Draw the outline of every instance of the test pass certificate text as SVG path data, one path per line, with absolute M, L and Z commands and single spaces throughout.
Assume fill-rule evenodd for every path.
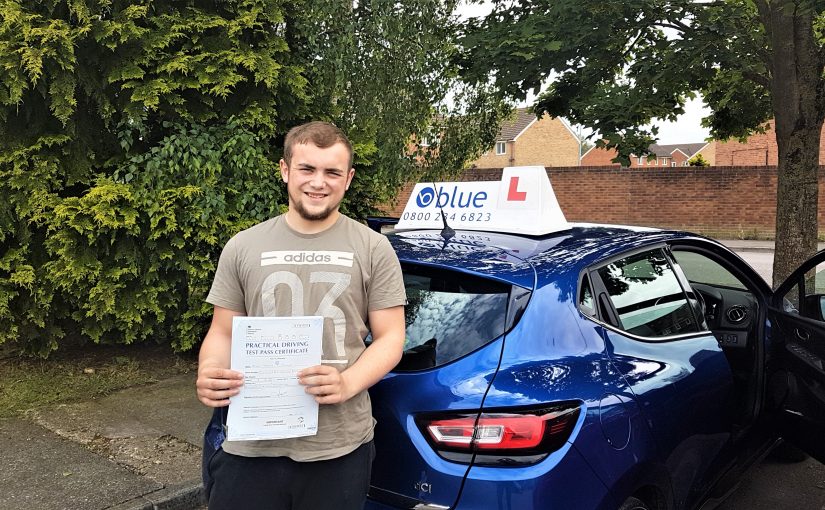
M 231 355 L 231 369 L 244 373 L 244 383 L 239 393 L 231 398 L 227 419 L 227 441 L 278 439 L 313 435 L 317 434 L 318 404 L 298 381 L 297 374 L 301 369 L 320 364 L 322 347 L 323 316 L 285 317 L 237 317 L 233 317 Z

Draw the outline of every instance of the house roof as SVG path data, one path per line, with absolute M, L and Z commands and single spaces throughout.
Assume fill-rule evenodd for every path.
M 650 152 L 658 157 L 671 157 L 674 152 L 679 151 L 683 153 L 689 158 L 693 156 L 693 155 L 707 145 L 704 141 L 700 143 L 693 143 L 671 144 L 664 145 L 652 144 L 649 148 Z
M 502 141 L 513 141 L 531 124 L 537 120 L 535 113 L 529 111 L 525 108 L 519 108 L 514 112 L 513 116 L 502 123 L 499 133 L 497 136 L 497 140 Z

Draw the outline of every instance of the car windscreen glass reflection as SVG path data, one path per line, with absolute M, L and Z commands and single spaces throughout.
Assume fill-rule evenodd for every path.
M 408 302 L 405 309 L 406 333 L 404 357 L 395 370 L 400 371 L 420 370 L 435 367 L 459 358 L 495 339 L 504 333 L 510 286 L 505 284 L 456 272 L 413 266 L 403 267 Z

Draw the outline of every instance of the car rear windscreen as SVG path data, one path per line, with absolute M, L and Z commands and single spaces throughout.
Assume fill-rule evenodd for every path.
M 394 371 L 415 371 L 436 367 L 462 357 L 504 334 L 508 321 L 508 305 L 513 287 L 501 282 L 459 272 L 422 266 L 402 265 L 408 302 L 405 309 L 406 335 L 404 355 Z

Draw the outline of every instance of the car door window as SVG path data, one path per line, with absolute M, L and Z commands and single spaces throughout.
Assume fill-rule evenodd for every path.
M 796 313 L 808 318 L 820 321 L 825 321 L 825 263 L 821 263 L 806 272 L 788 292 L 783 297 L 783 302 L 785 311 Z
M 597 270 L 598 275 L 618 316 L 618 328 L 634 335 L 650 338 L 666 337 L 696 332 L 700 330 L 695 319 L 689 303 L 676 275 L 662 248 L 632 255 L 610 263 Z
M 742 290 L 747 290 L 747 288 L 741 280 L 717 262 L 700 253 L 680 250 L 674 250 L 673 254 L 684 273 L 690 281 L 692 283 L 704 284 Z
M 702 298 L 704 317 L 708 327 L 714 332 L 721 346 L 728 348 L 746 348 L 752 344 L 752 335 L 757 333 L 754 329 L 758 324 L 758 301 L 749 287 L 732 269 L 725 266 L 722 260 L 713 259 L 710 253 L 688 247 L 674 247 L 671 252 L 674 260 L 687 279 L 690 286 Z

